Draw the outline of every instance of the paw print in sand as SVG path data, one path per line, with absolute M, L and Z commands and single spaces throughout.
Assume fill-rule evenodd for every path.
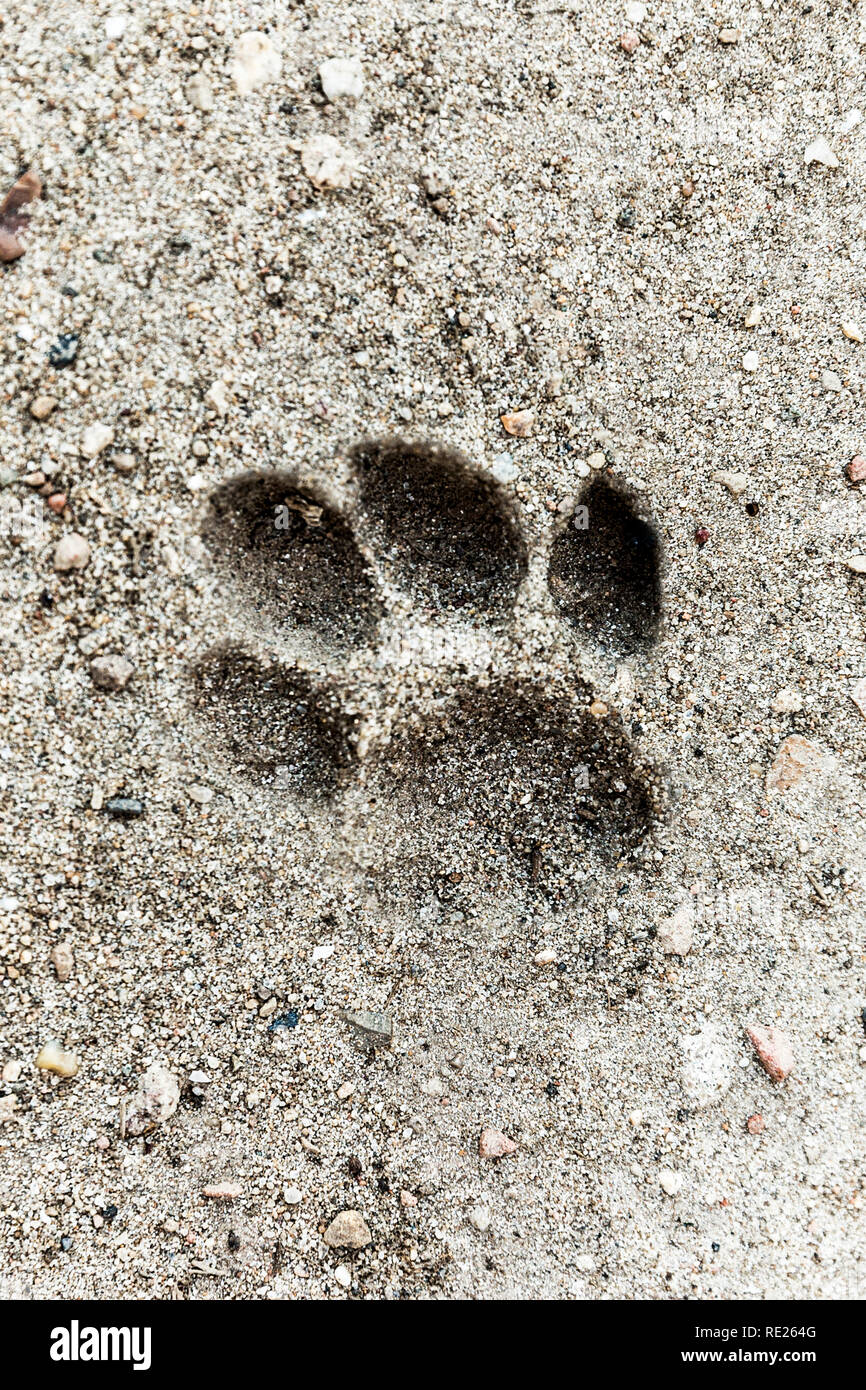
M 360 443 L 349 456 L 348 484 L 338 493 L 295 472 L 248 473 L 225 484 L 210 499 L 203 534 L 227 601 L 226 637 L 196 664 L 197 704 L 241 772 L 273 796 L 339 803 L 341 825 L 353 827 L 391 861 L 464 874 L 469 869 L 488 881 L 544 875 L 562 883 L 597 856 L 609 861 L 636 856 L 663 802 L 658 777 L 641 759 L 607 689 L 612 661 L 646 661 L 660 618 L 659 549 L 655 531 L 634 500 L 606 478 L 592 479 L 551 532 L 537 533 L 501 485 L 452 451 L 396 440 Z

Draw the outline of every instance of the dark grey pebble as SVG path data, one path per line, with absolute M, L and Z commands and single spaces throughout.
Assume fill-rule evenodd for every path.
M 72 364 L 77 356 L 79 341 L 78 335 L 72 334 L 61 334 L 49 350 L 49 360 L 52 366 L 60 368 Z
M 143 815 L 145 807 L 143 802 L 136 798 L 120 796 L 109 799 L 105 804 L 104 808 L 107 814 L 115 818 L 128 820 L 137 818 Z

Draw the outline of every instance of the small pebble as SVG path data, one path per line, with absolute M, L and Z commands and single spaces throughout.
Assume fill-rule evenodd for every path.
M 669 1169 L 664 1169 L 659 1174 L 659 1183 L 665 1193 L 672 1197 L 678 1195 L 682 1188 L 683 1184 L 683 1179 L 681 1174 Z
M 798 785 L 821 771 L 824 761 L 818 748 L 800 735 L 794 734 L 785 739 L 780 745 L 766 774 L 765 785 L 767 791 L 783 793 Z
M 738 44 L 741 37 L 741 31 L 735 28 L 727 27 L 718 31 L 718 41 L 723 45 L 729 46 Z
M 785 1080 L 793 1070 L 794 1058 L 791 1042 L 782 1031 L 773 1026 L 752 1025 L 746 1029 L 746 1035 L 749 1039 L 762 1066 L 772 1081 L 779 1083 Z
M 686 956 L 690 950 L 693 942 L 693 921 L 694 913 L 690 904 L 684 903 L 674 914 L 659 925 L 657 932 L 657 939 L 664 954 L 669 955 Z
M 863 716 L 866 717 L 866 677 L 858 680 L 854 685 L 851 691 L 851 698 Z
M 829 393 L 832 392 L 840 392 L 843 388 L 843 383 L 838 373 L 830 369 L 822 371 L 820 382 L 822 389 Z
M 843 321 L 841 325 L 841 329 L 844 336 L 851 341 L 859 344 L 863 343 L 864 339 L 863 333 L 860 327 L 855 323 L 851 321 Z
M 7 1123 L 13 1119 L 13 1113 L 17 1106 L 17 1098 L 13 1095 L 0 1097 L 0 1125 Z
M 145 807 L 143 802 L 137 798 L 118 796 L 109 799 L 105 804 L 104 808 L 107 814 L 116 819 L 129 820 L 138 818 L 144 814 Z
M 760 359 L 758 354 L 755 350 L 750 350 L 744 354 L 742 361 L 742 366 L 743 370 L 752 373 L 756 372 L 759 368 L 760 364 Z
M 211 83 L 207 76 L 201 72 L 196 72 L 189 80 L 186 85 L 185 91 L 188 102 L 195 108 L 204 112 L 211 112 L 214 108 L 214 95 Z
M 64 983 L 70 979 L 74 968 L 74 955 L 71 945 L 66 942 L 59 942 L 51 949 L 50 960 L 59 982 Z
M 232 52 L 231 75 L 239 94 L 245 96 L 277 79 L 281 70 L 281 57 L 268 35 L 255 31 L 246 31 L 236 40 Z
M 756 327 L 760 323 L 762 316 L 762 310 L 760 305 L 755 304 L 750 307 L 745 316 L 744 321 L 744 326 L 749 329 Z
M 530 435 L 535 423 L 535 412 L 529 408 L 504 414 L 499 418 L 506 433 L 516 437 L 526 437 Z
M 866 457 L 858 454 L 854 456 L 848 465 L 848 475 L 851 482 L 856 483 L 866 480 Z
M 67 502 L 67 498 L 65 493 L 52 493 L 47 499 L 47 506 L 54 514 L 58 515 L 62 514 L 65 509 Z
M 63 536 L 57 544 L 54 551 L 53 561 L 54 569 L 59 572 L 65 572 L 84 569 L 88 564 L 91 553 L 90 545 L 84 537 L 74 532 Z
M 763 1133 L 766 1127 L 763 1116 L 759 1113 L 755 1113 L 749 1117 L 746 1122 L 746 1127 L 749 1134 L 756 1135 Z
M 484 1128 L 481 1132 L 479 1139 L 479 1156 L 484 1159 L 498 1159 L 511 1154 L 517 1150 L 517 1144 L 501 1131 L 494 1128 Z
M 40 395 L 33 399 L 29 408 L 31 416 L 36 419 L 41 421 L 47 419 L 53 412 L 56 408 L 59 402 L 55 397 L 48 395 Z
M 129 683 L 134 673 L 135 666 L 124 657 L 116 654 L 96 657 L 91 661 L 89 669 L 92 682 L 99 688 L 106 691 L 118 692 L 124 689 Z
M 777 713 L 790 713 L 797 712 L 803 708 L 803 699 L 798 691 L 788 688 L 779 690 L 772 703 L 772 710 Z
M 303 1201 L 303 1192 L 296 1186 L 287 1186 L 283 1191 L 283 1199 L 287 1205 L 293 1206 L 298 1205 Z
M 857 574 L 866 574 L 866 555 L 862 554 L 853 554 L 848 557 L 846 561 L 848 569 Z
M 102 423 L 95 423 L 86 429 L 83 434 L 80 448 L 82 453 L 85 457 L 94 458 L 104 451 L 114 440 L 114 430 L 109 426 Z
M 483 1205 L 478 1205 L 470 1211 L 469 1218 L 470 1224 L 481 1233 L 485 1233 L 490 1227 L 492 1219 L 492 1215 L 489 1206 Z
M 541 967 L 556 963 L 557 958 L 557 952 L 551 948 L 546 948 L 537 953 L 534 959 L 534 965 Z
M 225 1202 L 231 1202 L 237 1200 L 242 1194 L 242 1187 L 238 1184 L 227 1182 L 203 1187 L 202 1195 L 207 1199 Z
M 362 1215 L 354 1210 L 348 1209 L 340 1212 L 332 1221 L 325 1232 L 323 1237 L 325 1244 L 332 1248 L 346 1248 L 356 1250 L 363 1249 L 371 1243 L 372 1236 L 368 1226 Z
M 393 1039 L 393 1021 L 390 1016 L 383 1013 L 372 1011 L 346 1011 L 343 1015 L 344 1020 L 365 1040 L 372 1045 L 385 1048 L 390 1047 Z
M 323 92 L 331 103 L 347 97 L 358 99 L 362 95 L 364 88 L 364 75 L 360 61 L 356 58 L 333 58 L 323 63 L 319 69 L 319 77 Z
M 131 474 L 135 469 L 137 465 L 137 461 L 134 455 L 127 453 L 115 453 L 110 456 L 109 461 L 117 472 L 123 474 Z
M 349 189 L 357 169 L 355 160 L 334 136 L 320 132 L 311 136 L 301 149 L 301 162 L 304 172 L 315 187 L 325 190 Z
M 351 1285 L 351 1274 L 347 1266 L 341 1264 L 334 1270 L 334 1279 L 341 1288 L 345 1289 L 349 1289 Z
M 153 1063 L 142 1076 L 137 1089 L 128 1106 L 125 1121 L 125 1134 L 129 1137 L 137 1137 L 148 1133 L 171 1118 L 177 1109 L 180 1098 L 180 1087 L 176 1078 L 162 1063 Z
M 727 471 L 720 471 L 712 474 L 712 480 L 725 486 L 732 496 L 738 497 L 748 488 L 749 478 L 744 473 Z
M 62 368 L 72 364 L 75 360 L 78 352 L 79 340 L 78 336 L 74 334 L 61 334 L 54 345 L 49 349 L 49 362 L 56 368 Z
M 815 163 L 834 169 L 839 167 L 839 160 L 827 141 L 824 137 L 819 137 L 809 145 L 804 152 L 804 162 L 808 165 Z
M 634 31 L 626 31 L 620 36 L 619 43 L 620 48 L 628 55 L 632 55 L 637 49 L 641 42 L 639 34 Z
M 187 793 L 191 800 L 199 805 L 207 805 L 213 799 L 214 793 L 210 787 L 201 784 L 193 783 L 187 789 Z
M 38 1069 L 50 1071 L 64 1078 L 71 1078 L 78 1074 L 80 1067 L 80 1060 L 73 1051 L 64 1049 L 60 1043 L 52 1040 L 44 1045 L 35 1058 L 35 1064 Z

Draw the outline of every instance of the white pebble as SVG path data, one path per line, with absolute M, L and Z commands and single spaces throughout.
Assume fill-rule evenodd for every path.
M 281 70 L 281 58 L 268 35 L 255 31 L 247 31 L 238 38 L 233 48 L 231 74 L 239 95 L 246 95 L 278 78 Z
M 360 61 L 356 58 L 333 58 L 323 63 L 319 69 L 319 76 L 323 92 L 329 101 L 334 102 L 344 97 L 358 98 L 362 95 L 364 88 L 364 75 Z
M 114 430 L 109 426 L 98 422 L 88 427 L 83 434 L 80 448 L 83 455 L 90 458 L 95 458 L 114 441 Z
M 839 167 L 839 160 L 827 141 L 824 137 L 819 137 L 806 148 L 804 155 L 804 162 L 808 165 L 815 163 L 834 169 Z

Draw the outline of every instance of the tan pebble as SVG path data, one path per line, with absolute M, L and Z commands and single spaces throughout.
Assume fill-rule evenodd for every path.
M 736 45 L 739 41 L 741 37 L 741 32 L 739 29 L 727 27 L 729 28 L 722 28 L 718 33 L 718 41 L 724 45 Z
M 824 768 L 824 760 L 819 749 L 800 735 L 794 734 L 785 739 L 779 747 L 764 779 L 767 792 L 785 792 Z
M 526 437 L 530 435 L 535 423 L 535 412 L 529 408 L 504 414 L 500 417 L 501 423 L 505 431 L 510 435 L 517 437 Z
M 556 963 L 557 958 L 557 952 L 551 948 L 547 948 L 538 952 L 534 958 L 534 965 L 541 967 Z
M 14 1059 L 5 1063 L 0 1074 L 0 1079 L 5 1083 L 14 1083 L 19 1080 L 23 1072 L 23 1064 L 20 1060 Z
M 864 342 L 863 332 L 859 326 L 851 321 L 844 321 L 841 325 L 841 329 L 844 336 L 852 342 L 860 344 Z
M 13 1095 L 0 1097 L 0 1125 L 12 1120 L 14 1111 L 17 1106 L 17 1098 Z
M 240 1185 L 228 1182 L 203 1187 L 202 1194 L 206 1199 L 229 1202 L 236 1200 L 242 1195 L 242 1189 Z
M 479 1156 L 484 1159 L 498 1159 L 511 1154 L 517 1150 L 517 1144 L 501 1131 L 490 1127 L 482 1129 L 479 1139 Z
M 748 476 L 743 473 L 728 471 L 718 471 L 712 475 L 712 480 L 725 486 L 732 496 L 738 497 L 747 489 L 749 481 Z
M 52 493 L 47 500 L 47 505 L 50 510 L 56 514 L 62 514 L 68 501 L 65 493 Z
M 44 1045 L 37 1055 L 34 1063 L 38 1069 L 50 1071 L 64 1078 L 72 1078 L 77 1074 L 80 1068 L 80 1060 L 73 1051 L 64 1049 L 59 1042 L 52 1040 Z
M 130 474 L 135 470 L 137 462 L 134 455 L 127 453 L 115 453 L 110 456 L 110 462 L 116 471 L 122 474 Z
M 754 1025 L 746 1029 L 746 1033 L 762 1066 L 772 1081 L 783 1082 L 794 1068 L 794 1057 L 791 1042 L 783 1032 L 773 1026 Z
M 592 715 L 597 718 L 604 718 L 609 712 L 607 704 L 600 700 L 596 699 L 591 703 L 589 708 Z
M 372 1242 L 372 1235 L 366 1222 L 360 1213 L 354 1210 L 348 1209 L 339 1212 L 329 1225 L 323 1236 L 324 1242 L 332 1248 L 363 1249 Z
M 50 960 L 58 980 L 62 983 L 67 982 L 71 977 L 74 966 L 74 955 L 71 945 L 67 942 L 59 942 L 51 949 Z
M 744 318 L 744 326 L 747 328 L 754 328 L 760 323 L 762 316 L 762 310 L 760 305 L 755 304 L 750 307 Z
M 753 1135 L 757 1135 L 765 1131 L 766 1126 L 763 1116 L 759 1113 L 755 1113 L 748 1118 L 746 1122 L 746 1127 L 749 1134 Z
M 132 663 L 118 653 L 93 658 L 89 667 L 90 676 L 95 686 L 105 691 L 120 692 L 129 684 L 135 669 Z
M 417 1197 L 410 1191 L 403 1189 L 400 1193 L 400 1202 L 403 1207 L 410 1208 L 417 1206 Z
M 47 419 L 53 412 L 59 403 L 57 399 L 49 395 L 39 395 L 30 404 L 29 408 L 31 416 L 36 419 L 41 421 Z

